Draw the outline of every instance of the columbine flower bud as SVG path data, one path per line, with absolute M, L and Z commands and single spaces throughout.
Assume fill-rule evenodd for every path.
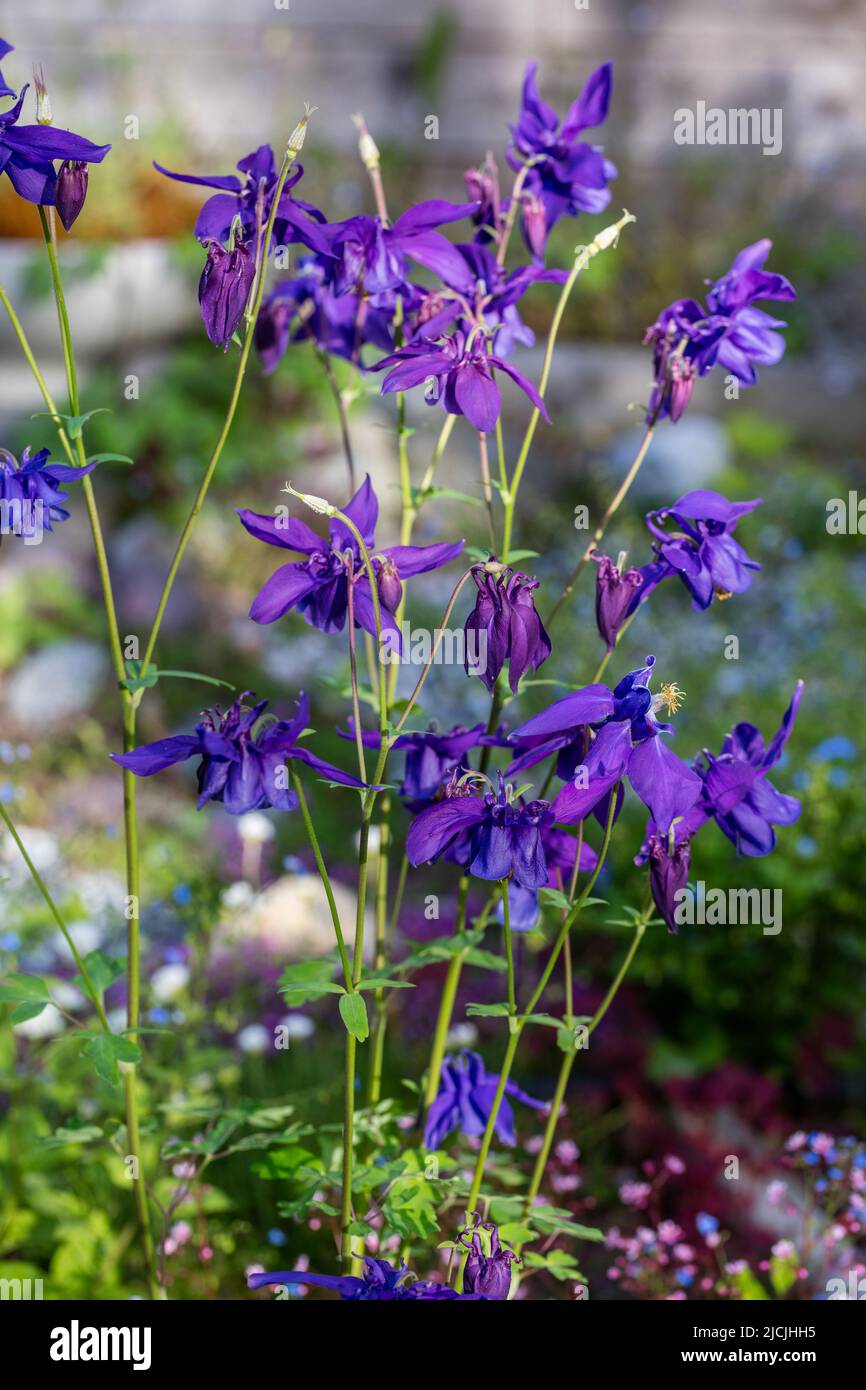
M 356 113 L 351 118 L 359 133 L 358 147 L 361 161 L 368 170 L 377 170 L 380 165 L 380 152 L 366 125 L 363 115 Z
M 500 202 L 498 170 L 491 152 L 488 152 L 484 162 L 480 167 L 466 170 L 464 176 L 467 193 L 470 199 L 480 204 L 478 211 L 473 216 L 473 221 L 479 226 L 487 228 L 492 232 L 497 232 L 499 224 L 499 206 Z
M 379 598 L 383 607 L 392 613 L 396 611 L 402 599 L 402 585 L 397 568 L 393 560 L 388 557 L 383 557 L 379 562 L 379 566 L 377 574 L 377 589 Z
M 541 259 L 544 255 L 548 231 L 545 207 L 542 201 L 533 193 L 527 193 L 523 199 L 523 227 L 527 244 L 533 256 Z
M 616 565 L 608 555 L 594 553 L 591 557 L 599 565 L 596 587 L 596 620 L 599 633 L 610 651 L 615 647 L 619 631 L 624 621 L 636 607 L 644 581 L 642 575 L 634 567 L 623 573 L 624 555 Z
M 312 510 L 318 513 L 332 518 L 337 515 L 339 510 L 322 497 L 312 494 L 305 494 L 294 489 L 291 483 L 286 483 L 284 491 L 296 497 Z
M 82 161 L 64 161 L 58 172 L 55 198 L 56 210 L 67 233 L 79 215 L 84 205 L 88 186 L 88 164 Z
M 511 1263 L 518 1258 L 513 1252 L 502 1249 L 498 1229 L 494 1222 L 481 1223 L 478 1213 L 473 1213 L 474 1223 L 472 1227 L 466 1227 L 460 1234 L 460 1244 L 470 1247 L 464 1268 L 463 1287 L 465 1292 L 482 1296 L 492 1300 L 507 1300 L 511 1283 Z M 489 1254 L 483 1253 L 482 1232 L 487 1234 L 489 1239 Z
M 199 284 L 199 298 L 202 316 L 209 339 L 216 345 L 226 348 L 243 316 L 255 274 L 255 261 L 245 243 L 239 242 L 229 251 L 219 242 L 212 239 L 208 244 L 207 258 Z
M 36 120 L 38 124 L 51 125 L 53 118 L 50 100 L 42 68 L 34 68 L 33 76 L 36 95 Z
M 317 108 L 305 103 L 305 114 L 293 131 L 287 143 L 287 154 L 294 158 L 299 154 L 305 141 L 307 127 L 310 118 Z

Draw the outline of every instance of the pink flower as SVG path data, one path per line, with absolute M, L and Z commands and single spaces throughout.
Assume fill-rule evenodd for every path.
M 620 1199 L 628 1206 L 632 1206 L 639 1209 L 645 1207 L 651 1191 L 649 1183 L 627 1182 L 620 1187 L 619 1192 Z
M 685 1172 L 685 1164 L 680 1158 L 674 1155 L 666 1155 L 663 1160 L 665 1168 L 670 1172 L 676 1175 L 680 1175 Z
M 787 1184 L 780 1180 L 774 1180 L 768 1185 L 766 1193 L 768 1203 L 772 1206 L 778 1206 L 787 1190 Z

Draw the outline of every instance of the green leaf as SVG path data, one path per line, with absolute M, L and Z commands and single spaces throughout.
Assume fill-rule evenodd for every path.
M 509 551 L 508 560 L 509 565 L 513 565 L 523 560 L 538 557 L 539 553 L 533 550 L 525 549 Z
M 520 1016 L 520 1021 L 524 1024 L 531 1023 L 558 1029 L 562 1026 L 562 1020 L 544 1013 L 534 1013 Z
M 328 959 L 317 959 L 297 963 L 286 968 L 281 976 L 277 987 L 279 992 L 283 994 L 287 1003 L 293 1006 L 321 998 L 327 994 L 343 994 L 345 989 L 331 978 L 334 970 L 333 962 Z
M 93 987 L 101 997 L 108 988 L 125 973 L 127 963 L 126 958 L 112 958 L 100 950 L 91 951 L 83 960 Z M 86 992 L 86 986 L 82 976 L 77 974 L 71 982 Z
M 349 1234 L 353 1236 L 366 1237 L 372 1233 L 373 1228 L 368 1222 L 361 1220 L 355 1220 L 350 1223 L 348 1229 Z
M 484 969 L 499 971 L 504 971 L 507 967 L 505 959 L 488 950 L 474 948 L 466 951 L 466 963 Z
M 544 906 L 549 906 L 564 911 L 570 910 L 572 903 L 570 899 L 562 892 L 556 889 L 545 888 L 540 890 L 539 895 L 539 899 Z
M 48 986 L 41 978 L 25 974 L 11 973 L 0 982 L 0 1003 L 9 1003 L 14 1005 L 10 1018 L 13 1024 L 23 1023 L 39 1015 L 50 1001 Z
M 411 988 L 415 988 L 414 984 L 410 982 L 383 977 L 369 976 L 358 983 L 356 988 L 361 991 L 397 988 L 395 989 Z
M 128 456 L 115 453 L 99 453 L 89 457 L 87 462 L 91 464 L 95 463 L 98 464 L 109 462 L 118 462 L 133 466 L 134 460 Z
M 153 665 L 149 665 L 146 672 L 143 669 L 143 663 L 138 660 L 127 660 L 125 665 L 128 675 L 126 680 L 120 684 L 132 693 L 155 686 L 159 678 L 158 669 Z
M 31 418 L 47 417 L 56 422 L 58 419 L 63 421 L 65 431 L 69 439 L 75 440 L 80 437 L 84 424 L 91 418 L 99 413 L 111 413 L 110 409 L 104 407 L 91 410 L 79 415 L 73 415 L 50 411 L 36 412 Z
M 369 1035 L 369 1025 L 366 1004 L 362 996 L 358 993 L 342 993 L 339 1002 L 339 1011 L 348 1032 L 360 1042 L 365 1041 Z
M 487 1017 L 506 1017 L 509 1013 L 509 1003 L 482 1004 L 470 1003 L 466 1007 L 466 1012 L 468 1016 Z
M 129 1039 L 115 1034 L 101 1032 L 89 1036 L 81 1055 L 91 1058 L 97 1075 L 110 1086 L 117 1086 L 119 1082 L 119 1063 L 137 1064 L 141 1059 L 140 1049 Z
M 251 1165 L 251 1171 L 255 1176 L 269 1180 L 290 1178 L 298 1173 L 301 1168 L 313 1167 L 321 1170 L 323 1166 L 320 1160 L 310 1151 L 299 1145 L 291 1145 L 286 1147 L 271 1150 L 262 1158 Z
M 203 682 L 233 690 L 235 688 L 233 683 L 200 673 L 184 670 L 177 670 L 160 668 L 157 673 L 157 678 L 170 677 L 194 680 Z

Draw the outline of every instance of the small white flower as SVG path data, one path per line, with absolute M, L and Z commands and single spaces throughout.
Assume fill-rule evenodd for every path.
M 262 1024 L 249 1024 L 240 1030 L 235 1037 L 235 1043 L 241 1051 L 247 1054 L 260 1054 L 266 1051 L 271 1042 L 271 1037 L 267 1029 Z
M 242 840 L 248 843 L 257 844 L 265 844 L 274 838 L 276 832 L 272 822 L 259 811 L 252 811 L 240 816 L 237 820 L 238 832 Z
M 172 999 L 186 987 L 190 979 L 190 969 L 184 964 L 179 962 L 164 965 L 158 968 L 154 973 L 151 980 L 151 987 L 155 999 L 162 1003 Z

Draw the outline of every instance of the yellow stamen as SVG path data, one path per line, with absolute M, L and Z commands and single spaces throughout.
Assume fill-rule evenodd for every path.
M 685 692 L 679 688 L 675 682 L 662 684 L 660 691 L 660 702 L 668 714 L 674 714 L 681 706 L 685 698 Z
M 715 597 L 721 601 L 725 601 L 729 599 L 733 596 L 732 592 L 718 589 L 714 589 Z

